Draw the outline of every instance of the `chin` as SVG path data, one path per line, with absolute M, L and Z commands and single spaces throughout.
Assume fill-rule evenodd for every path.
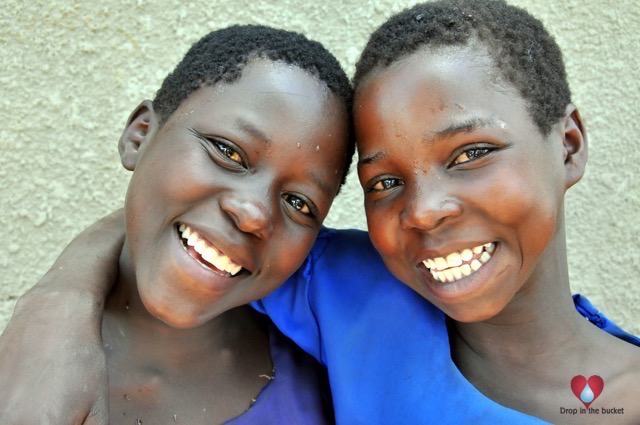
M 482 322 L 494 316 L 490 314 L 485 315 L 471 314 L 467 314 L 463 313 L 459 314 L 452 314 L 446 313 L 450 318 L 457 322 L 464 323 L 475 323 Z
M 181 329 L 191 329 L 202 325 L 205 321 L 199 311 L 192 311 L 191 309 L 177 308 L 175 302 L 171 303 L 167 303 L 155 302 L 143 299 L 143 304 L 150 315 L 172 328 Z
M 475 323 L 487 321 L 499 315 L 502 310 L 502 308 L 495 306 L 488 308 L 483 308 L 472 303 L 470 306 L 443 307 L 439 306 L 440 309 L 444 311 L 447 316 L 456 321 L 462 323 Z
M 151 314 L 156 318 L 161 321 L 168 326 L 175 329 L 182 329 L 186 330 L 195 328 L 201 325 L 205 322 L 202 318 L 196 315 L 174 314 L 155 314 L 152 312 Z

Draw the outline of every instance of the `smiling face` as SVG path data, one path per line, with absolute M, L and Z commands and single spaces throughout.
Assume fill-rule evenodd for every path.
M 233 83 L 201 88 L 188 97 L 163 125 L 159 126 L 150 106 L 141 105 L 133 115 L 121 141 L 121 157 L 126 168 L 135 169 L 126 198 L 127 244 L 130 255 L 123 266 L 133 273 L 146 310 L 173 327 L 194 327 L 232 308 L 263 297 L 280 285 L 300 266 L 310 249 L 339 187 L 346 149 L 347 124 L 344 106 L 321 82 L 299 68 L 265 60 L 255 60 L 246 66 L 240 79 Z
M 572 149 L 564 143 L 564 125 L 559 122 L 545 138 L 528 115 L 525 102 L 515 89 L 501 80 L 489 57 L 476 48 L 458 46 L 418 52 L 368 77 L 357 89 L 354 110 L 360 161 L 358 171 L 365 194 L 365 205 L 370 236 L 373 243 L 394 275 L 457 321 L 482 321 L 500 313 L 511 300 L 524 292 L 538 279 L 553 279 L 561 272 L 556 255 L 563 255 L 562 208 L 565 189 L 580 178 L 564 171 Z

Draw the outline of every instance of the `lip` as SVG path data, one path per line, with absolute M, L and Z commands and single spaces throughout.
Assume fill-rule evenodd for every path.
M 247 254 L 242 246 L 228 242 L 226 238 L 220 237 L 207 229 L 203 227 L 186 222 L 176 222 L 175 227 L 177 230 L 181 224 L 183 224 L 189 227 L 205 239 L 220 252 L 231 259 L 235 264 L 240 265 L 243 269 L 239 274 L 252 274 L 255 267 L 254 261 L 250 260 L 251 257 Z M 181 240 L 181 235 L 178 229 L 178 236 Z
M 446 303 L 452 303 L 464 298 L 468 297 L 488 284 L 490 279 L 494 276 L 501 253 L 501 244 L 497 241 L 495 250 L 492 254 L 491 259 L 482 265 L 482 267 L 470 275 L 452 282 L 443 283 L 434 279 L 427 267 L 420 261 L 416 266 L 422 276 L 427 290 L 436 298 Z M 433 258 L 439 256 L 444 252 L 449 253 L 463 249 L 473 245 L 468 245 L 457 249 L 454 248 L 449 251 L 442 250 L 434 251 L 425 251 L 428 255 L 423 258 Z M 474 246 L 483 244 L 479 243 Z
M 475 241 L 469 242 L 457 243 L 443 247 L 439 247 L 436 249 L 426 249 L 419 252 L 417 256 L 413 260 L 414 263 L 418 265 L 422 263 L 423 260 L 428 259 L 432 259 L 438 257 L 445 257 L 449 254 L 455 252 L 459 252 L 465 249 L 470 249 L 477 246 L 481 246 L 487 243 L 492 242 L 496 243 L 496 245 L 499 245 L 498 241 L 485 240 L 483 241 Z
M 179 224 L 173 226 L 173 232 L 174 236 L 172 246 L 173 244 L 174 257 L 176 260 L 176 266 L 187 274 L 202 287 L 213 292 L 225 291 L 238 285 L 240 280 L 250 276 L 250 272 L 244 267 L 236 276 L 230 276 L 223 274 L 219 271 L 215 271 L 192 256 L 188 251 L 184 245 L 178 228 Z M 197 231 L 204 237 L 211 241 L 210 236 L 207 236 L 198 229 Z M 195 230 L 196 226 L 188 225 Z M 243 263 L 237 262 L 241 266 Z M 237 261 L 234 257 L 234 262 Z

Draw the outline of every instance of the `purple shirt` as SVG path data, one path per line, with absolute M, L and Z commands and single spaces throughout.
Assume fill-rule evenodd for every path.
M 226 422 L 226 425 L 272 425 L 293 424 L 316 425 L 335 423 L 329 387 L 325 369 L 321 366 L 310 356 L 306 354 L 272 325 L 269 325 L 269 333 L 271 356 L 275 370 L 275 376 L 260 393 L 255 402 L 245 413 Z

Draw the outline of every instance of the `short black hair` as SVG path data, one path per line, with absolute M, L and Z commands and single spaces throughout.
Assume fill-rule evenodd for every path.
M 528 110 L 533 120 L 543 135 L 547 135 L 555 123 L 564 116 L 566 106 L 572 101 L 560 48 L 541 22 L 523 9 L 508 4 L 502 0 L 440 0 L 415 5 L 391 17 L 372 34 L 356 66 L 354 85 L 358 86 L 371 71 L 384 68 L 422 48 L 461 45 L 477 40 L 484 45 L 501 75 L 517 89 L 528 104 Z
M 355 141 L 351 117 L 353 90 L 349 79 L 336 58 L 319 42 L 310 40 L 300 33 L 258 25 L 234 25 L 229 27 L 213 31 L 208 34 L 192 45 L 176 68 L 165 78 L 153 101 L 154 110 L 158 117 L 160 124 L 164 124 L 186 98 L 200 88 L 214 85 L 219 82 L 231 83 L 239 79 L 245 66 L 254 59 L 262 58 L 295 66 L 309 73 L 326 85 L 330 91 L 340 99 L 346 111 L 348 124 L 348 144 L 341 186 L 344 182 L 355 150 Z

